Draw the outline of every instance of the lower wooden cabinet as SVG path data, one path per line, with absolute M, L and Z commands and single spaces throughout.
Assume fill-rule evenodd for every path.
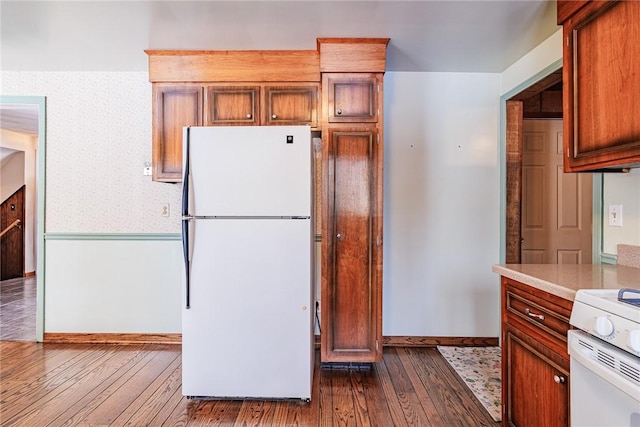
M 382 186 L 382 143 L 375 127 L 363 128 L 328 128 L 325 136 L 323 158 L 328 176 L 323 202 L 325 211 L 323 235 L 322 298 L 322 308 L 321 361 L 326 362 L 359 362 L 366 363 L 380 361 L 382 356 Z
M 506 406 L 503 425 L 508 426 L 569 426 L 569 362 L 558 355 L 551 353 L 528 336 L 515 328 L 507 325 L 505 329 L 503 345 L 504 365 L 507 366 L 505 379 L 503 383 L 503 402 Z
M 502 382 L 503 426 L 514 426 L 523 427 L 534 426 L 565 427 L 569 425 L 569 389 L 570 377 L 566 335 L 568 329 L 572 302 L 503 277 L 502 282 Z

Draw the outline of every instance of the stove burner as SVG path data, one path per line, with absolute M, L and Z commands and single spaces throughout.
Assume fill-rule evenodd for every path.
M 640 290 L 636 289 L 625 288 L 618 290 L 618 301 L 630 304 L 636 306 L 640 306 L 640 298 L 635 298 L 625 297 L 624 294 L 627 293 L 631 293 L 640 296 Z

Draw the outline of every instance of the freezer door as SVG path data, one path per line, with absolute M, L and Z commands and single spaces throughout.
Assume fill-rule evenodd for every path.
M 225 398 L 291 398 L 310 399 L 313 370 L 313 328 L 310 220 L 244 219 L 200 219 L 192 221 L 191 303 L 189 309 L 183 309 L 182 353 L 183 367 L 183 394 L 187 396 L 203 396 Z
M 183 152 L 188 153 L 188 171 L 189 205 L 188 214 L 195 216 L 311 216 L 311 185 L 312 157 L 310 128 L 306 126 L 264 126 L 235 127 L 195 127 L 187 128 L 188 135 Z

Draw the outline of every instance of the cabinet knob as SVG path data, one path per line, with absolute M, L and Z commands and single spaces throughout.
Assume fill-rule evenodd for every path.
M 273 119 L 277 119 L 277 115 L 276 114 L 272 114 L 271 118 Z
M 561 383 L 565 383 L 565 378 L 562 376 L 554 375 L 554 382 L 559 384 Z
M 339 108 L 337 111 L 337 114 L 340 115 L 342 114 L 342 109 Z
M 338 233 L 336 236 L 337 239 L 340 240 L 341 240 L 342 236 L 341 233 Z
M 247 114 L 246 117 L 247 119 L 251 119 L 252 118 L 252 114 Z

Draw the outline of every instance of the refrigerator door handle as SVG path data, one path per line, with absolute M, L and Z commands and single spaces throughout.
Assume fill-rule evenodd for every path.
M 190 170 L 189 159 L 190 153 L 189 132 L 189 128 L 185 126 L 183 133 L 183 169 L 182 192 L 182 216 L 184 217 L 188 215 L 189 203 L 189 174 Z
M 189 128 L 185 127 L 183 131 L 183 172 L 182 195 L 182 234 L 183 252 L 185 268 L 185 309 L 190 309 L 190 284 L 189 237 L 189 221 L 193 218 L 188 214 L 189 202 L 189 145 Z
M 189 249 L 189 218 L 184 218 L 182 221 L 182 235 L 183 251 L 185 270 L 185 293 L 185 308 L 188 309 L 190 308 L 190 272 Z

